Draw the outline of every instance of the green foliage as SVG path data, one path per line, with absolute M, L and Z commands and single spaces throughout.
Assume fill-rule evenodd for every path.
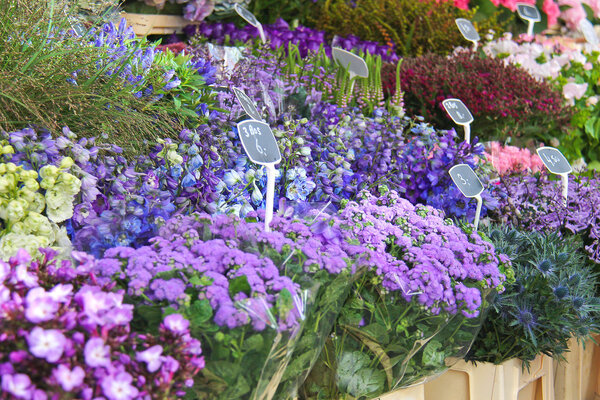
M 345 0 L 326 0 L 317 13 L 316 22 L 316 27 L 328 32 L 345 36 L 353 34 L 364 40 L 370 40 L 394 46 L 397 53 L 405 56 L 420 55 L 429 52 L 448 54 L 458 45 L 468 45 L 457 28 L 455 22 L 456 18 L 473 19 L 475 12 L 458 9 L 451 2 L 431 0 L 356 0 L 356 6 Z M 504 30 L 493 15 L 474 23 L 480 32 L 484 33 L 491 29 L 499 35 Z
M 574 237 L 563 237 L 553 234 L 520 231 L 505 227 L 491 227 L 489 235 L 497 250 L 511 257 L 516 279 L 514 283 L 508 284 L 505 292 L 497 296 L 493 303 L 493 307 L 478 337 L 466 358 L 471 361 L 501 363 L 512 358 L 520 358 L 527 364 L 541 353 L 558 358 L 568 349 L 568 340 L 572 337 L 585 338 L 598 328 L 599 299 L 594 295 L 597 276 L 587 264 L 580 251 L 581 245 Z
M 289 21 L 294 25 L 306 25 L 308 19 L 314 12 L 316 8 L 315 2 L 311 0 L 253 0 L 248 8 L 257 18 L 262 23 L 274 23 L 279 18 Z

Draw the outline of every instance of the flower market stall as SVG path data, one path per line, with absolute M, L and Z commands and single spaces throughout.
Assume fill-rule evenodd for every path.
M 156 0 L 6 0 L 0 3 L 0 374 L 0 399 L 54 399 L 434 400 L 597 400 L 600 396 L 600 226 L 600 47 L 595 24 L 600 22 L 600 2 L 591 0 Z

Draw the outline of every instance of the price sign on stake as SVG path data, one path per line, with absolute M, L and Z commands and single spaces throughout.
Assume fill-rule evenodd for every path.
M 593 46 L 598 46 L 599 40 L 593 25 L 590 21 L 586 19 L 582 19 L 579 24 L 579 28 L 588 43 Z
M 352 80 L 351 89 L 351 93 L 354 86 L 354 77 L 358 76 L 364 78 L 368 78 L 369 72 L 367 65 L 364 59 L 350 52 L 337 47 L 332 47 L 332 56 L 335 61 L 343 67 L 348 69 L 351 82 Z
M 472 42 L 474 45 L 473 50 L 476 51 L 480 38 L 479 34 L 473 24 L 469 20 L 462 18 L 457 18 L 455 21 L 459 30 L 465 39 Z
M 465 164 L 458 164 L 450 169 L 449 173 L 453 181 L 465 197 L 477 199 L 477 206 L 474 223 L 475 229 L 477 231 L 479 222 L 482 205 L 482 201 L 481 194 L 484 189 L 483 185 L 469 165 Z
M 263 120 L 257 108 L 252 100 L 241 90 L 237 88 L 233 88 L 233 91 L 238 101 L 246 113 L 253 119 L 259 121 Z
M 245 20 L 251 25 L 257 28 L 259 31 L 260 36 L 263 43 L 267 42 L 266 41 L 266 37 L 262 25 L 256 18 L 252 13 L 237 3 L 234 6 L 235 11 Z
M 274 192 L 275 182 L 275 165 L 281 161 L 281 155 L 273 133 L 270 128 L 265 122 L 252 120 L 246 120 L 237 124 L 238 132 L 243 147 L 250 160 L 255 163 L 266 166 L 267 175 L 267 194 L 266 203 L 265 230 L 270 231 L 270 223 L 273 217 Z
M 565 206 L 567 205 L 568 191 L 568 174 L 572 172 L 572 167 L 568 161 L 558 149 L 551 147 L 541 147 L 536 150 L 543 163 L 551 173 L 556 174 L 561 176 L 561 179 L 563 188 L 562 192 Z
M 539 11 L 536 6 L 528 4 L 522 3 L 517 3 L 517 11 L 520 18 L 528 22 L 528 30 L 527 34 L 532 37 L 534 32 L 533 30 L 535 22 L 541 22 L 541 15 Z
M 474 119 L 468 108 L 466 106 L 461 100 L 452 98 L 451 99 L 447 99 L 442 102 L 443 107 L 454 122 L 459 125 L 463 126 L 465 133 L 465 141 L 470 144 L 470 125 Z

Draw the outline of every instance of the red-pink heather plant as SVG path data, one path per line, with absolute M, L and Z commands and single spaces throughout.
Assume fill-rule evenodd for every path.
M 485 157 L 492 165 L 499 175 L 505 175 L 510 173 L 526 171 L 536 172 L 544 170 L 544 165 L 540 158 L 537 154 L 533 154 L 529 149 L 506 145 L 505 146 L 498 142 L 490 142 L 486 147 L 486 152 Z

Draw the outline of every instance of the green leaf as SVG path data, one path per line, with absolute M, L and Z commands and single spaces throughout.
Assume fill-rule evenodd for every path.
M 262 334 L 255 334 L 245 339 L 242 345 L 243 350 L 259 352 L 263 349 L 264 345 L 264 342 Z
M 245 293 L 249 297 L 251 293 L 251 288 L 245 275 L 233 278 L 229 282 L 229 293 L 232 298 L 237 294 L 241 292 Z
M 293 309 L 294 305 L 291 293 L 287 289 L 283 289 L 280 293 L 276 301 L 277 312 L 279 317 L 282 319 L 286 319 L 289 312 Z
M 368 356 L 358 351 L 353 352 L 343 352 L 338 362 L 337 377 L 338 385 L 341 390 L 355 397 L 377 394 L 383 392 L 386 378 L 384 372 L 369 366 L 370 360 Z
M 444 363 L 446 356 L 444 351 L 440 351 L 442 348 L 442 344 L 439 342 L 431 339 L 423 349 L 423 355 L 422 359 L 424 365 L 428 366 L 437 367 L 444 365 Z
M 198 300 L 193 302 L 189 308 L 187 313 L 192 324 L 193 325 L 198 326 L 209 320 L 213 314 L 213 310 L 208 300 L 207 299 Z

